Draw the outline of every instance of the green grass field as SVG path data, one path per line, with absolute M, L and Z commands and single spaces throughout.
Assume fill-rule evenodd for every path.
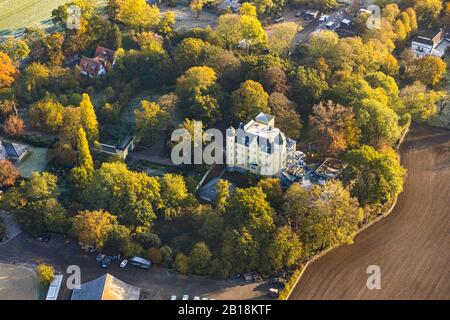
M 71 0 L 0 0 L 0 37 L 15 35 L 19 35 L 25 27 L 35 27 L 46 28 L 54 26 L 51 20 L 51 12 L 60 5 L 70 1 Z M 97 7 L 104 7 L 108 0 L 96 0 Z

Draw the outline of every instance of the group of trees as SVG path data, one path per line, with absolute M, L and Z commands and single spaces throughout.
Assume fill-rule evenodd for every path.
M 145 0 L 109 0 L 110 20 L 97 16 L 91 0 L 75 0 L 54 10 L 53 22 L 64 27 L 68 21 L 67 9 L 72 3 L 83 9 L 79 29 L 69 29 L 49 35 L 37 30 L 28 30 L 23 40 L 8 40 L 0 46 L 0 89 L 13 90 L 14 98 L 0 101 L 0 117 L 6 134 L 17 137 L 24 129 L 24 122 L 18 117 L 17 107 L 26 107 L 29 127 L 57 135 L 59 139 L 53 150 L 56 164 L 64 166 L 66 175 L 35 173 L 30 180 L 18 180 L 18 170 L 8 161 L 0 161 L 0 187 L 8 189 L 1 204 L 16 215 L 23 228 L 34 234 L 51 231 L 70 234 L 84 246 L 92 245 L 115 254 L 147 256 L 155 262 L 179 271 L 222 278 L 234 273 L 255 270 L 267 274 L 296 266 L 298 262 L 334 245 L 351 242 L 359 225 L 371 219 L 401 191 L 406 173 L 393 149 L 409 120 L 425 121 L 436 112 L 437 105 L 445 94 L 438 89 L 447 65 L 439 58 L 413 59 L 405 47 L 408 39 L 422 26 L 434 25 L 439 17 L 439 0 L 401 0 L 398 5 L 387 1 L 379 1 L 382 8 L 381 29 L 366 28 L 366 16 L 362 15 L 355 20 L 358 36 L 343 38 L 328 30 L 313 33 L 301 56 L 290 58 L 287 53 L 298 30 L 297 24 L 287 23 L 274 26 L 268 36 L 260 20 L 280 11 L 287 1 L 256 0 L 253 4 L 244 2 L 238 14 L 226 13 L 219 17 L 215 28 L 198 28 L 178 33 L 173 28 L 175 21 L 172 12 L 161 15 L 157 7 L 148 5 Z M 166 87 L 169 92 L 158 99 L 142 100 L 134 113 L 135 123 L 134 133 L 139 143 L 150 144 L 173 127 L 174 110 L 181 111 L 186 118 L 181 126 L 193 131 L 193 119 L 202 120 L 205 128 L 222 123 L 245 123 L 262 111 L 276 116 L 276 125 L 290 137 L 314 145 L 319 157 L 331 156 L 343 159 L 347 165 L 340 181 L 332 181 L 305 191 L 296 183 L 283 192 L 278 179 L 261 179 L 255 185 L 230 192 L 230 183 L 219 179 L 216 200 L 212 205 L 201 205 L 193 195 L 192 178 L 173 173 L 158 177 L 131 170 L 123 161 L 113 157 L 106 160 L 97 156 L 98 141 L 107 125 L 120 121 L 121 111 L 139 90 Z M 62 63 L 77 54 L 90 55 L 97 44 L 116 50 L 116 66 L 102 80 L 82 79 L 77 68 L 62 68 Z M 327 12 L 338 6 L 335 0 L 297 1 L 296 4 L 310 4 Z M 102 93 L 102 98 L 96 109 L 91 101 L 96 90 Z M 192 1 L 192 9 L 199 14 L 204 1 Z M 30 61 L 17 72 L 19 62 L 28 57 Z M 450 15 L 450 8 L 443 15 Z

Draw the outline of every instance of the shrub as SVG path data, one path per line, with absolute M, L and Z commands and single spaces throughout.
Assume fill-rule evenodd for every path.
M 42 263 L 38 265 L 37 270 L 38 276 L 41 282 L 45 284 L 50 284 L 53 280 L 55 276 L 55 271 L 53 267 L 53 266 Z

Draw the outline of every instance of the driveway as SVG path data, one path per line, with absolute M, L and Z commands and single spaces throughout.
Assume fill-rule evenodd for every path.
M 82 251 L 74 240 L 60 236 L 56 236 L 46 243 L 42 243 L 32 238 L 25 233 L 22 233 L 0 247 L 0 263 L 35 265 L 45 262 L 54 266 L 57 271 L 64 273 L 68 265 L 78 265 L 81 270 L 81 283 L 91 281 L 107 272 L 128 283 L 142 288 L 142 295 L 144 299 L 159 300 L 169 299 L 171 295 L 181 296 L 187 294 L 192 297 L 196 296 L 212 298 L 219 300 L 232 299 L 264 299 L 269 286 L 266 282 L 248 283 L 240 281 L 223 280 L 219 281 L 190 275 L 182 275 L 170 269 L 154 266 L 147 270 L 138 269 L 130 265 L 123 269 L 118 267 L 117 263 L 112 263 L 108 269 L 101 268 L 95 261 L 95 255 Z M 70 299 L 71 292 L 63 286 L 60 297 L 63 299 Z
M 414 125 L 408 135 L 401 148 L 401 162 L 409 170 L 404 192 L 399 196 L 397 204 L 390 215 L 358 235 L 353 245 L 345 245 L 334 250 L 310 265 L 295 288 L 290 298 L 294 300 L 315 299 L 450 299 L 450 234 L 449 230 L 450 156 L 450 131 L 421 125 Z M 381 276 L 381 290 L 370 290 L 365 286 L 368 279 L 367 268 L 371 265 L 380 266 Z

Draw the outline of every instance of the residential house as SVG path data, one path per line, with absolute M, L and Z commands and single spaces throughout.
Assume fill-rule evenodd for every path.
M 83 56 L 79 64 L 81 72 L 84 76 L 93 77 L 97 77 L 105 75 L 107 70 L 108 69 L 113 67 L 115 63 L 115 52 L 112 50 L 101 46 L 97 46 L 95 53 L 93 58 Z
M 416 58 L 422 58 L 428 56 L 442 57 L 445 53 L 447 48 L 450 44 L 450 38 L 444 29 L 442 29 L 438 32 L 430 32 L 426 35 L 420 35 L 413 38 L 411 44 L 411 49 L 413 53 Z

